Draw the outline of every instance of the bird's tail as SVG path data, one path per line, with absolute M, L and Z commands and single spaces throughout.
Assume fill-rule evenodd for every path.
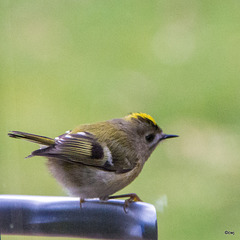
M 41 136 L 33 134 L 17 131 L 12 131 L 8 133 L 8 136 L 14 138 L 23 139 L 27 140 L 31 142 L 37 143 L 41 145 L 49 146 L 55 143 L 54 139 L 43 136 Z

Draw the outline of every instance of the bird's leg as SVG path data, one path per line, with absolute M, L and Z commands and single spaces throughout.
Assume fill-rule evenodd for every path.
M 131 194 L 127 194 L 119 195 L 109 196 L 108 199 L 112 199 L 125 198 L 130 198 L 126 200 L 130 200 L 130 202 L 142 201 L 138 196 L 138 195 L 134 193 L 129 193 Z
M 112 199 L 125 198 L 129 198 L 127 199 L 126 199 L 124 205 L 124 210 L 126 214 L 127 212 L 127 208 L 128 208 L 130 203 L 139 201 L 143 202 L 142 201 L 138 196 L 138 195 L 134 193 L 129 193 L 131 194 L 127 194 L 119 195 L 109 196 L 108 199 Z
M 85 199 L 80 197 L 80 209 L 82 209 L 82 205 L 85 201 Z

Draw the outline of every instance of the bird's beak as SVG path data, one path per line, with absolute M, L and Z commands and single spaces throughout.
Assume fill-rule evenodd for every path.
M 171 138 L 180 137 L 178 135 L 164 134 L 162 134 L 161 140 L 165 140 L 166 139 Z

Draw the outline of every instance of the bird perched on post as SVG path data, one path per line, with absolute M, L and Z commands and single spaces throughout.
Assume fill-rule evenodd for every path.
M 172 135 L 164 134 L 161 129 L 150 115 L 143 113 L 133 113 L 122 118 L 91 124 L 81 125 L 70 131 L 53 139 L 46 137 L 18 131 L 9 132 L 9 137 L 24 139 L 41 145 L 41 148 L 32 152 L 28 157 L 39 156 L 47 157 L 48 161 L 47 164 L 50 171 L 57 180 L 67 191 L 70 195 L 80 197 L 82 203 L 85 198 L 97 198 L 104 200 L 115 197 L 111 195 L 120 190 L 132 182 L 139 174 L 148 158 L 160 142 L 166 139 L 177 137 L 177 135 Z M 140 198 L 135 194 L 120 195 L 116 197 L 129 197 L 128 202 L 140 200 Z

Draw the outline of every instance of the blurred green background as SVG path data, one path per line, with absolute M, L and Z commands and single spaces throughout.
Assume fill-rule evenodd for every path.
M 44 158 L 23 159 L 39 146 L 6 137 L 9 130 L 19 130 L 52 137 L 59 135 L 79 124 L 100 121 L 124 116 L 130 112 L 142 111 L 152 115 L 166 133 L 179 134 L 180 138 L 164 142 L 152 155 L 139 177 L 129 186 L 119 193 L 136 192 L 143 200 L 154 205 L 158 215 L 159 239 L 171 240 L 188 239 L 226 239 L 225 231 L 235 231 L 235 237 L 240 236 L 240 151 L 239 146 L 240 120 L 240 82 L 239 78 L 240 60 L 240 0 L 220 1 L 190 1 L 164 0 L 160 1 L 114 0 L 54 0 L 50 1 L 2 0 L 0 4 L 0 167 L 0 194 L 51 195 L 66 195 L 61 188 L 47 171 Z M 2 239 L 47 239 L 45 238 L 32 238 L 3 236 Z

